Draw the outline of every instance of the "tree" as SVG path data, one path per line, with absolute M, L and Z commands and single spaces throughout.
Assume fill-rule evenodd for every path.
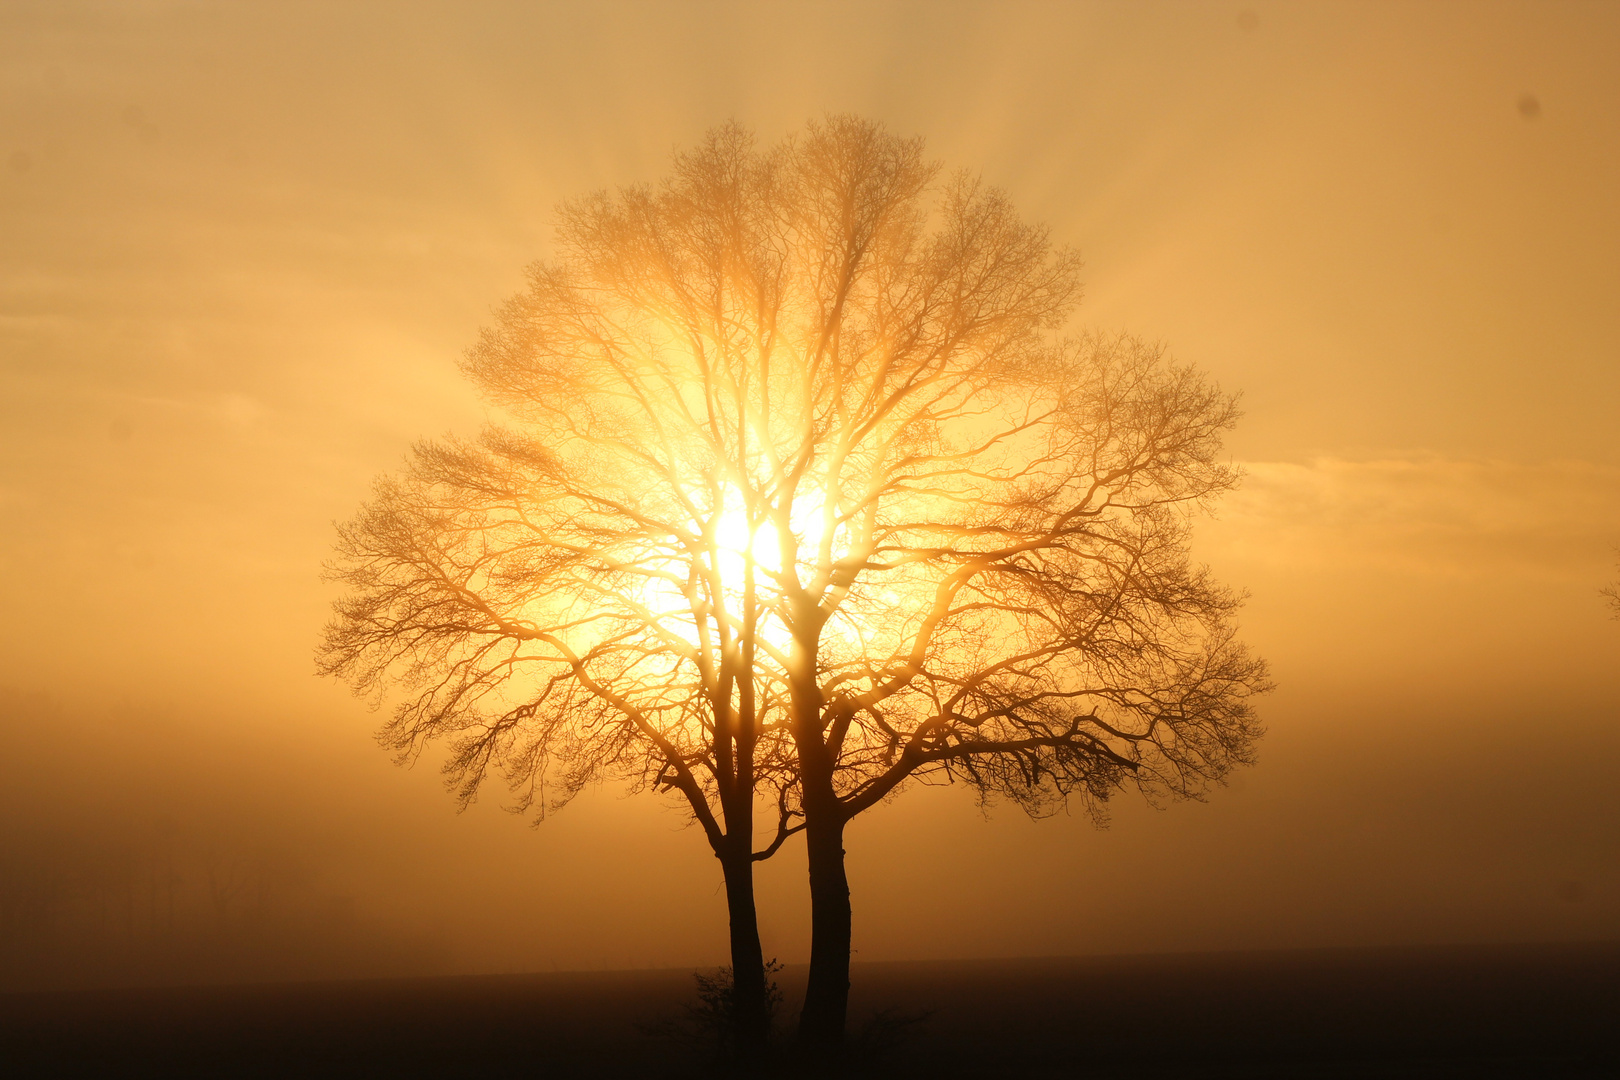
M 757 1047 L 766 1036 L 771 1000 L 755 914 L 752 868 L 803 827 L 789 799 L 790 750 L 768 689 L 762 696 L 757 654 L 767 635 L 749 538 L 761 526 L 740 468 L 758 454 L 746 418 L 751 386 L 730 326 L 737 303 L 767 304 L 768 280 L 752 280 L 753 299 L 738 293 L 737 220 L 754 211 L 748 178 L 726 171 L 743 160 L 743 133 L 729 128 L 677 162 L 676 177 L 659 193 L 633 188 L 616 201 L 603 194 L 563 208 L 560 263 L 532 267 L 530 292 L 511 301 L 467 358 L 466 370 L 516 423 L 488 428 L 478 439 L 417 444 L 403 476 L 378 480 L 373 500 L 341 531 L 332 576 L 349 585 L 319 651 L 320 668 L 378 696 L 395 683 L 410 691 L 379 736 L 406 763 L 437 739 L 450 745 L 443 772 L 463 806 L 474 799 L 491 769 L 503 770 L 521 813 L 555 811 L 593 781 L 611 778 L 682 797 L 723 868 L 730 924 L 731 982 L 727 992 L 740 1044 Z M 764 796 L 774 834 L 755 851 L 756 802 Z
M 405 482 L 384 482 L 372 507 L 344 532 L 342 576 L 357 586 L 328 638 L 327 667 L 375 687 L 390 670 L 429 681 L 385 735 L 407 755 L 440 734 L 459 739 L 448 767 L 465 799 L 497 761 L 525 794 L 555 775 L 563 796 L 611 771 L 683 794 L 727 870 L 738 986 L 758 961 L 748 870 L 799 830 L 805 832 L 812 904 L 812 962 L 800 1033 L 815 1044 L 841 1039 L 847 1004 L 852 912 L 842 846 L 848 821 L 914 782 L 960 781 L 1038 814 L 1074 800 L 1093 812 L 1126 785 L 1160 796 L 1196 796 L 1251 754 L 1259 732 L 1248 699 L 1267 688 L 1264 666 L 1238 646 L 1230 622 L 1238 600 L 1187 560 L 1188 517 L 1236 481 L 1216 457 L 1236 406 L 1195 372 L 1130 336 L 1062 335 L 1079 295 L 1079 261 L 969 175 L 941 178 L 920 145 L 853 117 L 832 117 L 765 151 L 735 124 L 715 131 L 661 185 L 592 196 L 564 208 L 555 262 L 539 265 L 469 353 L 464 369 L 515 421 L 472 444 L 423 445 Z M 771 807 L 775 833 L 760 852 L 749 847 L 754 801 Z

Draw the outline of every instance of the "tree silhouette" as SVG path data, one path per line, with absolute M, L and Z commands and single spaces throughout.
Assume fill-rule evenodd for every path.
M 749 537 L 759 526 L 742 468 L 760 454 L 748 421 L 753 386 L 741 351 L 769 344 L 739 340 L 733 326 L 737 304 L 768 304 L 769 283 L 736 264 L 739 217 L 756 211 L 746 177 L 728 172 L 745 158 L 743 133 L 729 128 L 676 162 L 676 177 L 659 193 L 633 188 L 616 201 L 602 194 L 563 208 L 559 263 L 531 267 L 529 292 L 509 302 L 466 360 L 465 370 L 514 420 L 471 441 L 419 443 L 403 476 L 379 480 L 373 500 L 341 532 L 332 575 L 353 588 L 338 604 L 319 656 L 321 669 L 378 695 L 395 682 L 411 690 L 379 737 L 407 762 L 438 738 L 451 747 L 443 770 L 463 806 L 473 799 L 492 768 L 502 770 L 522 812 L 557 810 L 592 781 L 610 777 L 683 798 L 722 865 L 730 919 L 731 1009 L 742 1045 L 758 1045 L 765 1037 L 771 1000 L 754 911 L 752 868 L 802 827 L 789 800 L 790 750 L 755 659 L 767 632 Z M 755 850 L 756 804 L 764 797 L 772 835 Z
M 465 370 L 513 420 L 472 443 L 425 444 L 342 535 L 337 575 L 355 586 L 330 629 L 322 663 L 366 689 L 399 677 L 417 687 L 383 734 L 406 757 L 441 735 L 454 747 L 446 769 L 464 800 L 498 764 L 526 805 L 553 806 L 607 774 L 683 795 L 725 868 L 738 1001 L 766 1001 L 750 882 L 752 863 L 805 831 L 812 903 L 812 963 L 799 1030 L 814 1044 L 840 1040 L 847 1006 L 851 918 L 843 846 L 846 823 L 911 782 L 960 781 L 1038 814 L 1073 799 L 1093 811 L 1124 785 L 1162 796 L 1194 796 L 1250 755 L 1258 730 L 1247 699 L 1266 688 L 1264 666 L 1236 644 L 1229 621 L 1238 601 L 1187 561 L 1188 514 L 1230 487 L 1236 475 L 1215 458 L 1235 405 L 1196 373 L 1129 336 L 1060 336 L 1079 295 L 1079 259 L 1018 218 L 1003 196 L 962 174 L 941 180 L 920 145 L 853 117 L 832 117 L 765 151 L 735 124 L 713 131 L 660 185 L 595 195 L 563 208 L 556 261 L 538 266 L 466 357 Z M 769 842 L 754 850 L 755 805 L 769 809 Z

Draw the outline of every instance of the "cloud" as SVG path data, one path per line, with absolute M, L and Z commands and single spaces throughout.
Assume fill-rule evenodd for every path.
M 1324 457 L 1305 462 L 1246 462 L 1242 486 L 1221 502 L 1216 519 L 1200 528 L 1200 546 L 1220 553 L 1300 566 L 1383 567 L 1426 573 L 1462 574 L 1511 572 L 1564 577 L 1599 574 L 1620 541 L 1620 468 L 1581 461 L 1531 463 L 1435 458 L 1356 461 Z

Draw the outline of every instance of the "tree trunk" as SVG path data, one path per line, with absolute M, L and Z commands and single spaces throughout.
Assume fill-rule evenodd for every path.
M 768 1040 L 770 1019 L 762 949 L 759 936 L 753 884 L 753 860 L 749 851 L 745 849 L 739 854 L 731 854 L 722 858 L 729 915 L 732 977 L 730 1022 L 734 1025 L 733 1035 L 738 1049 L 745 1056 L 761 1050 Z
M 807 817 L 806 829 L 812 913 L 811 963 L 799 1030 L 801 1040 L 812 1047 L 831 1047 L 843 1042 L 848 1002 L 851 941 L 851 903 L 844 861 L 843 834 L 844 822 L 835 815 Z

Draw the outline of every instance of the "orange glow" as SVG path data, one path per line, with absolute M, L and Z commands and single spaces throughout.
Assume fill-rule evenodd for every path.
M 1620 64 L 1620 6 L 1599 4 L 1213 4 L 420 4 L 0 5 L 0 734 L 0 880 L 19 898 L 14 983 L 700 965 L 721 960 L 714 867 L 691 854 L 703 842 L 658 803 L 587 787 L 584 805 L 532 832 L 490 797 L 456 817 L 430 755 L 402 772 L 377 751 L 367 704 L 311 675 L 310 646 L 337 590 L 318 577 L 339 521 L 416 438 L 499 423 L 455 363 L 531 261 L 555 256 L 556 205 L 580 193 L 653 181 L 710 126 L 735 116 L 769 143 L 828 111 L 851 111 L 928 138 L 929 155 L 981 174 L 1086 259 L 1080 324 L 1141 332 L 1245 395 L 1230 454 L 1247 478 L 1194 533 L 1194 560 L 1250 596 L 1242 632 L 1277 671 L 1261 764 L 1208 804 L 1162 815 L 1121 805 L 1112 828 L 978 811 L 958 787 L 915 794 L 867 815 L 851 866 L 870 902 L 856 928 L 862 960 L 1482 940 L 1594 940 L 1620 926 L 1619 628 L 1603 598 L 1620 540 Z M 683 582 L 707 557 L 625 535 L 615 550 L 651 576 L 641 596 L 679 642 L 697 638 Z M 715 533 L 722 597 L 783 570 L 772 524 L 750 528 L 730 500 L 751 483 L 731 477 Z M 802 866 L 776 858 L 758 878 L 772 951 L 793 963 L 807 956 Z M 899 573 L 855 597 L 827 629 L 834 650 L 882 647 L 912 587 Z M 798 490 L 790 519 L 801 553 L 820 536 L 826 507 L 813 481 Z M 257 911 L 305 943 L 277 956 L 248 934 Z M 710 490 L 694 457 L 681 486 Z

